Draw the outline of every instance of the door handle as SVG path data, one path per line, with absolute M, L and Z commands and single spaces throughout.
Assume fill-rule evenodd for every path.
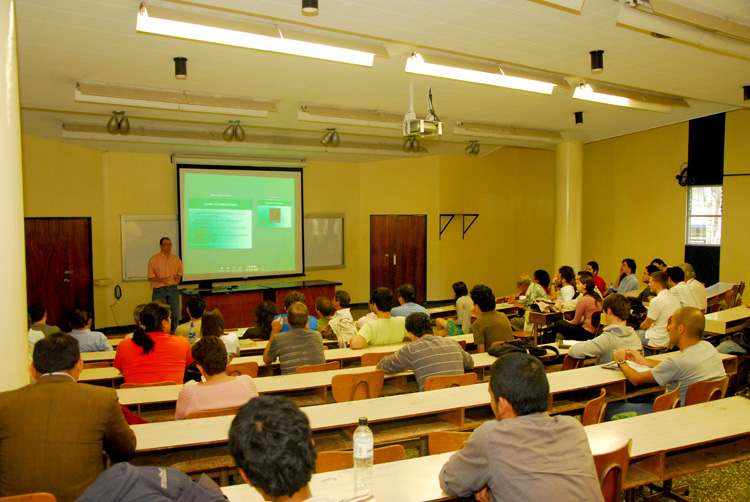
M 73 274 L 73 270 L 67 270 L 63 272 L 65 273 L 63 274 L 67 275 L 71 275 Z
M 396 266 L 396 260 L 397 262 L 396 255 L 396 254 L 393 254 L 393 265 Z

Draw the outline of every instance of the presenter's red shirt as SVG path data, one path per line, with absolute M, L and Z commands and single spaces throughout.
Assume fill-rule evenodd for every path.
M 120 370 L 126 383 L 155 383 L 167 381 L 172 381 L 178 384 L 183 383 L 185 368 L 192 363 L 191 347 L 189 341 L 185 338 L 158 332 L 147 333 L 154 340 L 154 349 L 147 354 L 143 354 L 143 348 L 137 345 L 129 338 L 124 340 L 118 345 L 113 365 L 116 369 Z

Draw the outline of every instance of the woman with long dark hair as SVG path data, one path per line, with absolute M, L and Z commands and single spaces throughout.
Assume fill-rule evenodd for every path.
M 183 382 L 185 368 L 193 361 L 190 344 L 188 340 L 182 337 L 170 335 L 171 323 L 171 309 L 165 302 L 155 301 L 146 305 L 140 315 L 141 324 L 135 331 L 132 338 L 123 340 L 118 346 L 114 361 L 113 366 L 122 372 L 124 379 L 126 383 L 153 383 L 171 381 L 179 384 Z
M 235 332 L 227 333 L 223 332 L 225 327 L 223 316 L 218 308 L 210 308 L 205 311 L 202 320 L 201 332 L 203 338 L 208 337 L 219 337 L 225 346 L 227 353 L 233 356 L 239 356 L 240 352 L 239 340 Z
M 256 320 L 256 326 L 248 328 L 245 332 L 242 338 L 247 340 L 247 338 L 268 340 L 270 338 L 271 330 L 271 324 L 274 319 L 279 313 L 278 307 L 275 302 L 268 300 L 264 300 L 258 304 L 254 312 Z
M 557 339 L 588 340 L 594 338 L 596 330 L 592 323 L 592 317 L 595 312 L 601 311 L 601 297 L 595 292 L 596 284 L 593 278 L 589 278 L 577 283 L 577 291 L 581 295 L 577 301 L 574 319 L 569 322 L 564 320 L 559 320 L 555 322 L 554 327 L 557 332 Z
M 473 306 L 473 302 L 470 297 L 467 286 L 463 281 L 458 281 L 451 286 L 453 290 L 456 302 L 456 310 L 457 316 L 454 318 L 440 318 L 436 319 L 436 334 L 439 336 L 453 336 L 471 333 L 471 309 Z

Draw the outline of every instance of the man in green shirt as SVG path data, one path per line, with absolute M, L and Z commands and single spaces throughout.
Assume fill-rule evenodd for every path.
M 360 349 L 366 346 L 394 344 L 409 340 L 409 336 L 405 328 L 405 317 L 392 317 L 390 312 L 393 304 L 393 293 L 389 288 L 381 287 L 371 293 L 370 303 L 377 318 L 365 324 L 356 335 L 351 338 L 349 345 L 351 349 Z

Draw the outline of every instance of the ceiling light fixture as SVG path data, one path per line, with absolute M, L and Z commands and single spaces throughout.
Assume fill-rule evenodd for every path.
M 317 15 L 319 10 L 318 7 L 318 0 L 302 0 L 302 10 L 303 14 L 310 16 Z
M 466 153 L 470 155 L 478 155 L 478 154 L 480 150 L 480 146 L 478 142 L 478 140 L 470 140 L 470 144 L 465 148 Z
M 540 143 L 549 143 L 563 140 L 562 136 L 559 132 L 553 131 L 528 129 L 490 124 L 457 121 L 453 129 L 453 135 L 465 136 L 495 138 L 533 142 Z
M 576 125 L 580 125 L 583 124 L 583 112 L 581 111 L 576 111 L 578 112 L 574 112 L 575 122 Z
M 401 129 L 403 121 L 403 114 L 347 108 L 334 107 L 330 106 L 309 104 L 302 104 L 298 113 L 298 120 L 302 121 L 323 123 L 342 124 L 370 127 L 377 127 L 395 129 Z
M 180 79 L 187 79 L 187 58 L 183 57 L 174 57 L 175 69 L 175 78 Z
M 283 35 L 279 26 L 257 23 L 249 23 L 234 19 L 224 19 L 191 12 L 186 9 L 178 11 L 154 7 L 143 3 L 140 7 L 137 17 L 137 32 L 154 34 L 244 48 L 306 57 L 363 66 L 372 66 L 375 55 L 388 56 L 383 47 L 316 34 L 284 29 Z M 357 46 L 358 50 L 342 47 L 336 44 Z M 324 38 L 332 45 L 319 41 Z M 305 41 L 306 37 L 317 41 Z
M 113 111 L 112 116 L 109 120 L 107 124 L 107 131 L 113 135 L 118 134 L 126 135 L 130 133 L 130 126 L 128 118 L 124 116 L 125 112 L 123 111 Z
M 239 121 L 233 120 L 228 122 L 231 124 L 224 130 L 223 135 L 224 140 L 229 142 L 234 139 L 240 142 L 244 141 L 246 136 L 243 128 L 239 125 Z
M 567 87 L 565 81 L 561 78 L 541 74 L 537 75 L 530 72 L 525 73 L 521 71 L 504 69 L 496 64 L 481 63 L 459 60 L 453 60 L 440 56 L 429 55 L 418 52 L 412 52 L 406 63 L 405 72 L 476 83 L 545 94 L 551 94 L 555 86 Z M 546 78 L 546 80 L 537 80 L 532 77 Z
M 596 50 L 590 51 L 591 65 L 591 73 L 599 73 L 603 72 L 603 56 L 604 50 Z
M 421 148 L 420 143 L 416 136 L 410 136 L 405 139 L 403 146 L 403 151 L 407 153 L 419 153 Z
M 327 147 L 327 146 L 338 147 L 340 144 L 340 138 L 338 133 L 335 128 L 327 128 L 325 133 L 320 140 L 323 145 Z
M 582 82 L 574 91 L 573 98 L 578 99 L 624 107 L 664 113 L 671 113 L 674 106 L 689 107 L 688 103 L 682 99 L 639 92 L 607 85 Z

